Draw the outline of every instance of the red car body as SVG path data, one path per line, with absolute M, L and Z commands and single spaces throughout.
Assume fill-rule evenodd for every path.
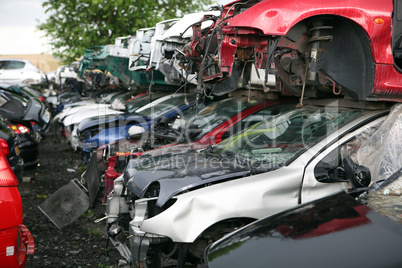
M 28 229 L 23 223 L 22 201 L 19 191 L 17 187 L 18 181 L 8 162 L 6 157 L 2 149 L 0 149 L 0 267 L 25 267 L 27 260 L 27 254 L 33 254 L 35 249 L 33 237 Z
M 204 74 L 199 76 L 199 83 L 223 84 L 217 91 L 233 90 L 248 87 L 304 97 L 346 96 L 365 101 L 402 101 L 402 5 L 401 1 L 353 0 L 288 0 L 242 1 L 231 2 L 224 7 L 220 18 L 206 18 L 215 21 L 207 34 L 201 31 L 200 25 L 193 26 L 193 40 L 182 50 L 189 56 L 187 60 L 197 58 L 187 65 L 198 66 L 194 70 Z M 270 83 L 265 75 L 264 85 L 254 84 L 251 72 L 254 68 L 268 72 L 276 77 L 276 81 Z

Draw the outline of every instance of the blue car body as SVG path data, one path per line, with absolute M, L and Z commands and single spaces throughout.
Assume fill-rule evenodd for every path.
M 140 126 L 146 131 L 150 130 L 154 124 L 163 118 L 170 119 L 174 118 L 183 111 L 195 105 L 195 99 L 187 103 L 189 104 L 184 104 L 177 106 L 173 106 L 168 109 L 165 109 L 160 113 L 153 117 L 146 116 L 139 113 L 114 115 L 105 117 L 90 118 L 82 121 L 79 126 L 78 129 L 82 143 L 82 150 L 84 153 L 89 153 L 101 146 L 119 140 L 125 139 L 128 134 L 128 129 L 132 126 Z M 91 136 L 90 129 L 95 132 L 99 131 L 99 132 Z M 202 102 L 199 99 L 198 102 Z

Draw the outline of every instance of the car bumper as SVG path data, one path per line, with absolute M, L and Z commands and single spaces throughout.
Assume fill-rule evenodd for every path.
M 135 202 L 135 216 L 133 220 L 129 224 L 129 231 L 130 239 L 129 237 L 130 245 L 132 250 L 133 258 L 133 263 L 142 263 L 146 261 L 147 256 L 147 252 L 150 245 L 155 245 L 171 241 L 169 237 L 164 236 L 142 231 L 140 228 L 143 221 L 146 219 L 147 215 L 148 201 L 155 201 L 157 198 L 145 198 Z
M 25 267 L 27 260 L 27 254 L 34 254 L 35 248 L 33 237 L 28 229 L 24 224 L 20 224 L 20 225 L 5 229 L 0 230 L 0 261 L 1 267 Z

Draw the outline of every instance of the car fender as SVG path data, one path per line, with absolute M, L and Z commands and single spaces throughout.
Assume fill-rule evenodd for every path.
M 258 219 L 297 205 L 298 201 L 298 186 L 301 180 L 303 169 L 303 165 L 300 161 L 298 164 L 267 173 L 257 175 L 214 185 L 190 192 L 177 196 L 177 200 L 173 205 L 163 212 L 151 218 L 144 221 L 141 226 L 142 231 L 153 233 L 170 237 L 173 241 L 178 242 L 191 243 L 206 229 L 210 226 L 220 221 L 227 219 L 244 217 Z
M 266 35 L 277 36 L 282 36 L 287 34 L 291 28 L 301 21 L 308 18 L 321 15 L 335 15 L 344 17 L 355 22 L 363 28 L 372 42 L 372 51 L 375 61 L 389 64 L 393 64 L 392 53 L 384 53 L 384 50 L 391 50 L 390 43 L 391 45 L 391 21 L 393 8 L 392 1 L 379 2 L 377 1 L 365 1 L 364 6 L 360 1 L 338 0 L 325 1 L 315 0 L 304 1 L 296 0 L 283 1 L 279 0 L 271 0 L 269 1 L 263 1 L 253 6 L 241 13 L 233 17 L 230 23 L 230 27 L 247 28 L 251 28 L 258 29 Z M 375 18 L 381 18 L 384 22 L 380 24 L 375 23 Z

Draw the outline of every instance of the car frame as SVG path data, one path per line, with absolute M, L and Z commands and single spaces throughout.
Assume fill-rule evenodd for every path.
M 199 25 L 194 25 L 195 38 L 183 48 L 182 52 L 188 56 L 182 62 L 195 72 L 202 72 L 198 77 L 198 88 L 205 86 L 222 93 L 239 89 L 248 85 L 256 89 L 301 96 L 301 105 L 303 97 L 349 97 L 366 101 L 400 101 L 402 93 L 402 66 L 400 58 L 402 54 L 399 47 L 401 42 L 402 24 L 399 16 L 402 6 L 396 1 L 389 0 L 382 2 L 372 0 L 363 2 L 343 0 L 339 1 L 300 0 L 283 1 L 279 0 L 249 1 L 238 0 L 227 4 L 223 7 L 221 16 L 215 18 L 215 23 L 207 34 L 202 35 Z M 188 61 L 192 58 L 197 60 Z

